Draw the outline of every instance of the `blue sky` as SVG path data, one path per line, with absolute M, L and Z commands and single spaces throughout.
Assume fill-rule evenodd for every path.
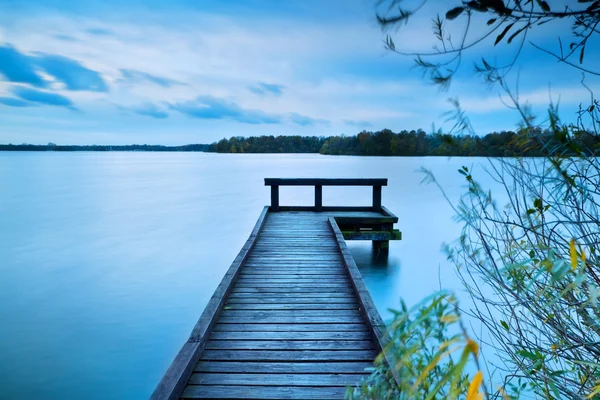
M 383 44 L 384 35 L 375 22 L 375 0 L 300 0 L 278 1 L 256 0 L 226 1 L 190 0 L 18 1 L 0 0 L 0 143 L 121 144 L 141 143 L 160 144 L 210 143 L 223 137 L 271 134 L 331 135 L 387 128 L 394 130 L 449 126 L 443 113 L 451 108 L 446 99 L 457 96 L 479 134 L 516 127 L 518 115 L 502 103 L 499 90 L 486 87 L 472 73 L 471 63 L 483 54 L 501 62 L 511 56 L 515 47 L 484 42 L 471 56 L 447 92 L 442 92 L 421 77 L 412 60 L 385 52 Z M 543 118 L 550 96 L 559 99 L 564 120 L 573 120 L 578 104 L 588 97 L 580 82 L 582 74 L 527 46 L 511 78 L 515 86 L 518 80 L 520 95 Z M 407 26 L 394 33 L 396 48 L 429 50 L 433 43 L 429 22 L 436 8 L 435 1 Z M 560 22 L 546 25 L 531 37 L 538 45 L 557 46 L 556 32 L 566 31 Z M 589 43 L 586 66 L 600 65 L 598 43 Z M 590 76 L 585 80 L 592 89 L 600 87 L 598 79 Z M 455 3 L 441 2 L 443 11 Z

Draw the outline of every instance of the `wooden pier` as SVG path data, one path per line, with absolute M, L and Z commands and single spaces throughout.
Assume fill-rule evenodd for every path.
M 250 236 L 217 288 L 191 334 L 153 393 L 152 399 L 342 399 L 347 386 L 356 384 L 365 376 L 374 359 L 388 341 L 387 332 L 346 244 L 345 239 L 373 240 L 385 249 L 383 243 L 400 238 L 400 233 L 392 227 L 398 219 L 381 205 L 381 187 L 387 185 L 387 179 L 274 179 L 265 179 L 265 185 L 271 186 L 271 206 L 264 208 Z M 322 202 L 322 187 L 332 185 L 373 186 L 373 205 L 369 207 L 323 207 Z M 288 207 L 279 205 L 279 186 L 315 186 L 315 207 Z

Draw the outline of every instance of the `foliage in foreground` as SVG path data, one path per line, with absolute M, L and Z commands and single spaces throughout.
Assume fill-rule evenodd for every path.
M 438 294 L 430 300 L 426 300 L 409 310 L 403 301 L 400 310 L 392 310 L 394 318 L 389 327 L 391 340 L 382 354 L 377 357 L 372 374 L 358 386 L 347 390 L 346 399 L 457 399 L 466 396 L 470 400 L 482 398 L 479 391 L 483 375 L 478 371 L 471 380 L 464 369 L 471 358 L 478 366 L 478 344 L 470 339 L 460 321 L 460 317 L 455 299 L 449 294 Z

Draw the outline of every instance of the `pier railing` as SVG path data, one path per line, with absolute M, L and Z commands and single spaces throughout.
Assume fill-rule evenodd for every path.
M 270 211 L 275 212 L 280 211 L 279 196 L 279 186 L 314 186 L 314 190 L 315 198 L 314 207 L 300 207 L 305 210 L 318 211 L 324 211 L 327 207 L 324 208 L 322 202 L 322 194 L 323 186 L 370 186 L 373 188 L 372 197 L 372 204 L 371 211 L 382 212 L 382 187 L 387 185 L 387 179 L 383 178 L 372 179 L 356 178 L 329 179 L 325 178 L 265 178 L 265 186 L 271 186 L 271 202 Z

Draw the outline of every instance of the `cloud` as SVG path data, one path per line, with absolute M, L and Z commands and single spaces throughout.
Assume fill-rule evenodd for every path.
M 131 107 L 131 111 L 141 115 L 148 116 L 158 119 L 164 119 L 168 117 L 168 113 L 160 109 L 156 106 L 150 103 L 147 103 L 141 106 L 132 108 Z
M 74 37 L 69 35 L 63 34 L 57 34 L 53 35 L 53 37 L 59 40 L 67 42 L 76 42 L 79 40 Z
M 367 121 L 363 121 L 359 120 L 358 121 L 352 120 L 344 120 L 343 122 L 347 125 L 358 127 L 371 127 L 372 125 L 371 123 Z
M 131 83 L 136 83 L 144 81 L 147 81 L 166 88 L 170 87 L 174 85 L 184 85 L 181 82 L 171 79 L 136 70 L 130 69 L 120 69 L 124 81 Z
M 46 105 L 64 107 L 69 108 L 74 110 L 76 109 L 70 99 L 66 97 L 59 94 L 47 92 L 20 86 L 19 86 L 12 89 L 12 93 L 21 99 L 27 101 Z
M 46 87 L 47 85 L 43 78 L 36 72 L 35 67 L 31 61 L 31 57 L 21 53 L 13 47 L 9 45 L 4 46 L 0 46 L 0 72 L 8 81 L 27 84 L 37 87 L 42 88 Z
M 114 34 L 109 30 L 102 28 L 90 28 L 85 30 L 86 33 L 97 36 L 110 36 Z
M 17 107 L 27 107 L 35 105 L 35 104 L 30 102 L 15 98 L 4 97 L 0 97 L 0 104 L 2 104 L 6 106 Z
M 211 96 L 200 96 L 193 100 L 170 104 L 170 108 L 180 112 L 190 117 L 204 119 L 229 119 L 243 123 L 254 124 L 274 124 L 282 122 L 280 116 L 268 114 L 259 110 L 243 109 L 234 102 Z
M 289 114 L 291 122 L 301 126 L 312 126 L 318 123 L 329 123 L 329 121 L 321 119 L 317 119 L 296 113 L 291 113 Z
M 0 46 L 0 73 L 10 82 L 27 84 L 39 88 L 47 88 L 49 82 L 45 80 L 38 72 L 40 70 L 55 78 L 58 81 L 63 82 L 68 90 L 77 91 L 84 91 L 106 92 L 108 88 L 105 82 L 98 72 L 89 69 L 85 67 L 77 61 L 69 58 L 57 55 L 41 53 L 37 53 L 34 55 L 28 55 L 20 52 L 10 45 Z
M 271 84 L 260 82 L 258 84 L 249 87 L 249 90 L 254 93 L 260 95 L 265 95 L 269 94 L 279 96 L 283 93 L 285 86 L 277 84 Z
M 85 67 L 77 61 L 66 57 L 42 53 L 38 53 L 34 60 L 35 64 L 47 73 L 55 78 L 59 81 L 63 82 L 68 90 L 78 91 L 108 92 L 108 87 L 106 83 L 99 73 Z

